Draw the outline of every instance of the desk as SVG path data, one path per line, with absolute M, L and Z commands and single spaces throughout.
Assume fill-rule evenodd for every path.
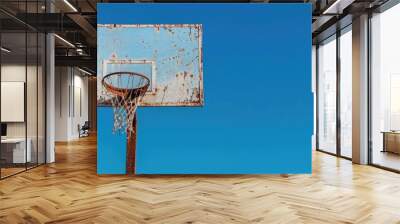
M 2 152 L 1 153 L 2 159 L 3 159 L 8 163 L 12 163 L 17 164 L 22 163 L 31 162 L 32 155 L 31 154 L 31 147 L 32 143 L 30 138 L 28 138 L 26 142 L 28 143 L 26 149 L 27 149 L 25 152 L 25 138 L 8 138 L 4 139 L 1 139 L 1 147 Z
M 387 131 L 383 132 L 380 133 L 383 133 L 383 148 L 382 152 L 390 152 L 398 154 L 400 154 L 400 132 L 398 131 Z

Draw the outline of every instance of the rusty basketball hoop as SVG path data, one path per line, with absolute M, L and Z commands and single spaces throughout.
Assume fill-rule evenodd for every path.
M 135 161 L 136 129 L 136 111 L 137 107 L 147 91 L 151 81 L 145 76 L 141 74 L 133 72 L 114 72 L 103 77 L 102 84 L 107 93 L 111 98 L 111 102 L 113 109 L 114 124 L 113 129 L 114 132 L 126 132 L 127 140 L 127 173 L 130 174 L 134 173 Z

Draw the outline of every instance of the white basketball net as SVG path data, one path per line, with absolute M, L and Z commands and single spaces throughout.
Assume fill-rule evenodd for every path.
M 137 107 L 143 98 L 149 86 L 149 80 L 145 77 L 139 74 L 134 73 L 122 72 L 114 73 L 109 76 L 105 76 L 103 79 L 103 86 L 106 90 L 106 92 L 111 98 L 111 103 L 113 108 L 113 112 L 114 122 L 113 132 L 123 132 L 121 133 L 129 132 L 133 133 L 135 129 L 134 125 L 134 121 Z

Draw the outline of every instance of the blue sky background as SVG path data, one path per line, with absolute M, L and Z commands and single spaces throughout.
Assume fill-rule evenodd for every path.
M 311 139 L 313 123 L 313 102 L 311 90 L 311 5 L 307 4 L 98 4 L 98 23 L 143 24 L 203 24 L 204 84 L 205 105 L 201 107 L 143 107 L 138 110 L 138 136 L 136 168 L 137 174 L 255 174 L 278 173 L 311 173 Z M 125 137 L 113 137 L 109 124 L 112 124 L 112 108 L 98 107 L 99 114 L 98 173 L 111 173 L 110 167 L 121 167 L 116 172 L 124 173 L 125 153 Z M 113 154 L 118 155 L 111 158 L 103 156 Z

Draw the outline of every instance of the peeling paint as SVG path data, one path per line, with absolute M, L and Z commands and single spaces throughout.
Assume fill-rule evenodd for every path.
M 119 24 L 98 24 L 99 39 L 98 48 L 98 71 L 100 78 L 98 82 L 98 105 L 109 105 L 110 100 L 110 96 L 106 93 L 101 85 L 101 77 L 111 72 L 120 71 L 131 71 L 141 73 L 149 77 L 152 83 L 141 104 L 143 106 L 202 106 L 204 102 L 203 85 L 202 27 L 202 24 L 129 24 L 125 25 Z

